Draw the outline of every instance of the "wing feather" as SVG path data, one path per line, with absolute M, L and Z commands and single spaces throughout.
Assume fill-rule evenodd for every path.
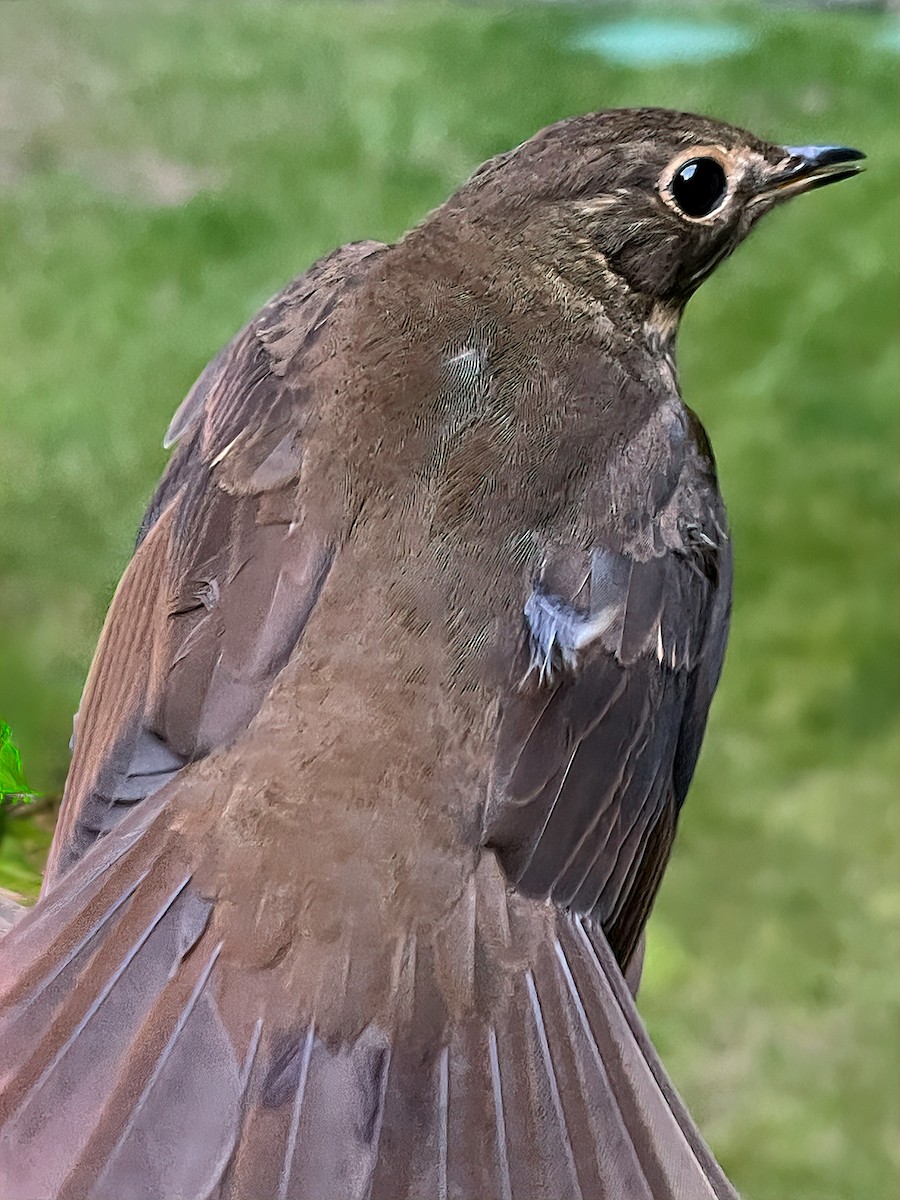
M 546 897 L 600 924 L 624 970 L 635 954 L 672 846 L 678 815 L 696 762 L 712 696 L 722 666 L 730 605 L 731 554 L 710 460 L 704 460 L 697 471 L 707 508 L 703 529 L 685 528 L 679 546 L 666 546 L 659 512 L 650 539 L 658 551 L 648 559 L 597 547 L 591 554 L 589 604 L 583 615 L 573 605 L 585 597 L 551 596 L 542 582 L 541 628 L 529 635 L 541 642 L 537 656 L 525 646 L 502 710 L 494 773 L 485 821 L 485 843 L 496 849 L 509 877 L 527 896 Z M 554 575 L 561 580 L 583 578 L 581 551 L 554 560 Z M 557 669 L 546 670 L 558 641 L 561 650 Z M 544 664 L 543 671 L 528 671 L 528 655 Z M 559 613 L 559 631 L 552 630 L 554 611 Z
M 174 416 L 165 444 L 179 443 L 142 523 L 137 549 L 112 602 L 79 709 L 73 759 L 44 885 L 45 893 L 97 838 L 109 833 L 129 809 L 166 784 L 187 765 L 234 738 L 250 722 L 297 643 L 330 568 L 333 552 L 327 533 L 297 501 L 306 427 L 314 410 L 320 335 L 343 297 L 351 291 L 380 247 L 375 243 L 361 243 L 330 254 L 271 301 L 206 368 Z

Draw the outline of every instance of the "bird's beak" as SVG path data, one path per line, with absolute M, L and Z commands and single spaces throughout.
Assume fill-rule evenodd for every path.
M 759 193 L 760 197 L 776 201 L 844 179 L 856 174 L 863 169 L 857 164 L 866 157 L 864 153 L 854 148 L 842 146 L 784 146 L 786 157 L 767 178 Z

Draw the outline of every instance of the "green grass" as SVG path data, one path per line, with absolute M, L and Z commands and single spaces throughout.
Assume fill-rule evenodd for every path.
M 31 786 L 53 798 L 64 783 L 71 718 L 109 596 L 127 560 L 141 510 L 165 461 L 159 442 L 171 412 L 208 357 L 274 289 L 330 247 L 357 237 L 393 238 L 448 194 L 479 161 L 561 116 L 600 107 L 648 102 L 710 112 L 789 143 L 845 141 L 870 153 L 866 176 L 802 199 L 770 218 L 693 302 L 679 343 L 683 390 L 710 429 L 732 518 L 737 560 L 734 636 L 709 735 L 652 928 L 642 1009 L 669 1068 L 724 1164 L 749 1200 L 885 1200 L 895 1194 L 897 885 L 896 610 L 896 61 L 876 44 L 888 28 L 877 16 L 728 9 L 755 36 L 752 52 L 716 61 L 636 71 L 568 47 L 611 10 L 531 7 L 512 14 L 488 8 L 155 2 L 140 6 L 89 1 L 1 7 L 0 94 L 6 131 L 0 145 L 0 488 L 0 716 L 12 724 Z M 48 838 L 48 814 L 8 816 L 0 854 L 0 884 L 33 893 Z

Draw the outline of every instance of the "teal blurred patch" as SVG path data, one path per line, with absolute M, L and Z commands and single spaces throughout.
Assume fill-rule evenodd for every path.
M 636 17 L 631 19 L 596 26 L 577 35 L 571 43 L 573 48 L 597 53 L 618 64 L 635 67 L 650 67 L 673 63 L 697 63 L 750 51 L 753 43 L 751 34 L 738 25 L 721 23 L 713 25 L 687 20 L 658 20 Z

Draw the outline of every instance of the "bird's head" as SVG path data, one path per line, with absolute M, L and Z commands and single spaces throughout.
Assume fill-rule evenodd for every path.
M 700 116 L 661 109 L 647 108 L 606 111 L 570 119 L 546 128 L 520 146 L 485 163 L 450 203 L 465 207 L 473 220 L 496 225 L 569 283 L 615 309 L 626 299 L 664 307 L 676 317 L 697 287 L 744 238 L 758 217 L 786 198 L 857 173 L 862 152 L 843 146 L 780 146 L 760 139 L 744 130 Z

